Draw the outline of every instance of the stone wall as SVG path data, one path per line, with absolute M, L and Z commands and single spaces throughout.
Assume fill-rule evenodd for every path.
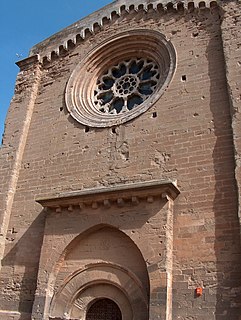
M 46 212 L 35 202 L 36 198 L 53 197 L 61 193 L 89 188 L 113 186 L 126 183 L 164 179 L 176 180 L 181 193 L 174 203 L 173 262 L 173 308 L 172 319 L 189 320 L 201 319 L 236 320 L 240 314 L 240 298 L 241 272 L 237 182 L 239 175 L 235 167 L 238 163 L 238 112 L 240 72 L 238 29 L 233 20 L 239 19 L 237 2 L 218 8 L 198 10 L 185 12 L 169 10 L 165 14 L 153 10 L 124 13 L 108 24 L 95 36 L 90 35 L 67 52 L 63 50 L 60 56 L 42 64 L 37 61 L 23 67 L 18 77 L 16 91 L 8 115 L 4 143 L 0 151 L 1 211 L 2 261 L 0 295 L 1 316 L 5 319 L 30 319 L 36 290 L 41 246 L 43 241 Z M 156 30 L 169 38 L 176 50 L 178 61 L 176 73 L 164 95 L 143 115 L 125 124 L 112 128 L 97 129 L 84 126 L 72 119 L 67 112 L 64 100 L 64 94 L 67 81 L 78 63 L 97 45 L 114 33 L 138 28 Z M 203 287 L 203 296 L 195 296 L 196 287 Z M 68 237 L 66 230 L 54 241 L 62 241 L 62 237 Z M 65 230 L 67 222 L 63 220 L 61 226 Z M 143 230 L 142 238 L 148 237 Z M 221 24 L 222 9 L 224 20 Z M 234 158 L 234 145 L 237 156 Z

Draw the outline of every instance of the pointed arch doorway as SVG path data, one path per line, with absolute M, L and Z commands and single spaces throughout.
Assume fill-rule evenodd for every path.
M 91 305 L 91 306 L 87 312 L 86 316 L 86 320 L 122 320 L 122 315 L 120 309 L 116 303 L 113 300 L 105 298 L 106 299 L 99 299 Z

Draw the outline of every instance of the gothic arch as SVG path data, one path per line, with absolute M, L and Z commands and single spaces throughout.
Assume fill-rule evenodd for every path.
M 119 307 L 121 311 L 123 320 L 128 320 L 135 319 L 144 320 L 148 319 L 149 293 L 149 280 L 145 262 L 139 249 L 129 237 L 121 231 L 109 225 L 99 225 L 86 231 L 78 236 L 68 245 L 64 251 L 64 258 L 61 259 L 62 265 L 58 262 L 58 273 L 55 280 L 54 289 L 55 293 L 50 308 L 50 314 L 51 318 L 59 318 L 66 317 L 72 319 L 85 319 L 87 310 L 90 304 L 97 299 L 112 299 Z

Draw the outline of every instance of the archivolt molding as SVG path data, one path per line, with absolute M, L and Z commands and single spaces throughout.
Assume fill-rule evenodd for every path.
M 118 306 L 121 312 L 123 320 L 133 319 L 133 313 L 132 308 L 128 299 L 124 293 L 119 288 L 108 283 L 102 284 L 95 283 L 95 284 L 82 291 L 76 299 L 72 304 L 70 310 L 70 319 L 86 319 L 86 314 L 90 306 L 94 303 L 99 299 L 109 299 L 115 302 Z
M 207 0 L 203 1 L 197 0 L 192 1 L 184 0 L 177 1 L 173 0 L 155 0 L 149 3 L 149 1 L 137 0 L 119 0 L 103 8 L 81 20 L 66 28 L 56 34 L 33 47 L 30 52 L 30 57 L 19 62 L 17 64 L 22 67 L 32 56 L 36 56 L 37 60 L 42 63 L 48 63 L 70 50 L 90 36 L 95 34 L 104 28 L 105 25 L 124 15 L 132 13 L 137 13 L 142 11 L 147 12 L 153 10 L 164 14 L 169 11 L 184 12 L 188 12 L 196 10 L 211 9 L 218 6 L 218 0 Z M 59 39 L 63 39 L 60 44 Z
M 50 318 L 59 318 L 71 319 L 74 317 L 84 315 L 88 306 L 94 299 L 101 298 L 112 298 L 119 306 L 126 316 L 124 320 L 132 319 L 132 314 L 135 315 L 133 319 L 146 319 L 148 312 L 148 299 L 147 294 L 138 278 L 128 270 L 125 269 L 117 265 L 100 263 L 87 266 L 86 269 L 77 271 L 71 276 L 66 281 L 62 288 L 55 295 L 51 304 L 50 311 Z M 101 285 L 105 286 L 104 290 L 98 290 Z

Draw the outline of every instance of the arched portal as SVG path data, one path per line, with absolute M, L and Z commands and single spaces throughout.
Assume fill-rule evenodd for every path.
M 87 320 L 122 320 L 122 315 L 120 309 L 116 303 L 113 300 L 104 298 L 106 299 L 100 299 L 93 303 L 87 312 L 86 319 Z
M 105 299 L 112 301 L 108 306 L 113 306 L 113 310 L 117 310 L 114 305 L 118 306 L 119 313 L 116 311 L 116 319 L 112 315 L 111 319 L 115 320 L 131 320 L 133 319 L 144 320 L 148 319 L 149 299 L 149 279 L 145 261 L 139 249 L 131 239 L 121 231 L 113 227 L 105 225 L 99 225 L 92 229 L 86 231 L 73 240 L 66 249 L 64 258 L 58 266 L 58 272 L 55 283 L 57 289 L 52 301 L 50 308 L 50 316 L 53 318 L 69 317 L 71 319 L 90 319 L 89 309 L 92 304 Z M 110 318 L 98 318 L 96 314 L 101 314 L 101 310 L 97 312 L 98 303 L 95 307 L 95 314 L 92 319 L 105 320 Z

